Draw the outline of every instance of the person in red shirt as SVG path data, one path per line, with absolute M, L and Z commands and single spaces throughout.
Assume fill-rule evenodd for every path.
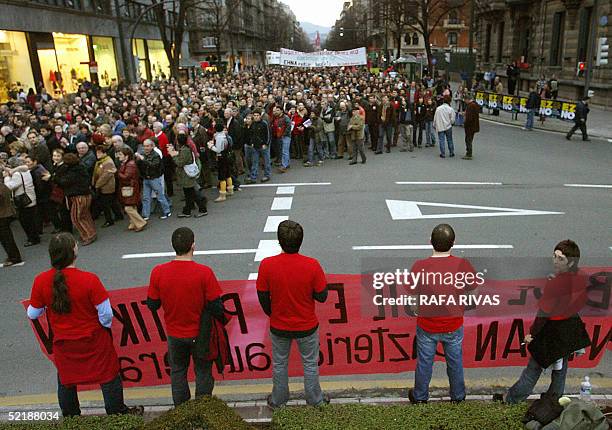
M 268 398 L 268 405 L 272 408 L 284 406 L 289 399 L 288 374 L 289 357 L 292 341 L 296 340 L 300 353 L 304 370 L 304 384 L 306 400 L 309 405 L 318 405 L 329 402 L 329 397 L 323 393 L 320 386 L 318 365 L 319 355 L 319 324 L 315 312 L 315 301 L 325 302 L 328 294 L 325 275 L 317 259 L 298 254 L 303 240 L 303 230 L 300 224 L 289 220 L 280 223 L 277 232 L 278 239 L 283 252 L 278 255 L 266 258 L 261 262 L 256 285 L 259 301 L 263 310 L 270 318 L 270 335 L 272 343 L 273 373 L 273 392 Z
M 206 395 L 211 395 L 214 387 L 214 379 L 212 373 L 212 361 L 206 360 L 203 351 L 209 348 L 200 346 L 208 344 L 210 333 L 198 338 L 202 319 L 211 315 L 222 319 L 224 313 L 221 297 L 221 290 L 214 272 L 207 266 L 194 262 L 195 241 L 193 231 L 185 226 L 174 230 L 172 237 L 172 245 L 176 253 L 175 260 L 156 266 L 151 273 L 147 301 L 147 306 L 155 313 L 161 306 L 164 311 L 164 318 L 168 339 L 168 355 L 171 371 L 171 388 L 174 405 L 178 406 L 191 398 L 187 377 L 190 360 L 193 358 L 196 381 L 196 398 Z
M 100 384 L 107 414 L 143 413 L 142 406 L 129 408 L 125 405 L 118 358 L 114 347 L 110 330 L 113 315 L 108 294 L 100 280 L 95 274 L 79 270 L 75 266 L 78 249 L 75 239 L 68 233 L 61 233 L 51 238 L 49 252 L 52 268 L 38 275 L 34 280 L 27 314 L 30 319 L 38 319 L 46 311 L 50 329 L 53 333 L 52 355 L 58 372 L 58 401 L 64 417 L 81 415 L 76 385 Z
M 578 268 L 580 249 L 574 241 L 568 239 L 560 242 L 554 248 L 553 259 L 554 275 L 547 280 L 538 303 L 538 313 L 528 335 L 524 338 L 524 342 L 529 345 L 530 358 L 518 381 L 505 394 L 495 394 L 492 399 L 510 404 L 519 403 L 526 400 L 533 390 L 545 368 L 552 367 L 551 382 L 547 391 L 548 395 L 557 398 L 563 396 L 570 354 L 590 345 L 590 339 L 579 314 L 587 302 L 587 275 Z
M 442 344 L 445 356 L 450 387 L 450 397 L 452 402 L 462 402 L 466 397 L 462 359 L 463 327 L 463 307 L 459 305 L 459 297 L 475 287 L 475 271 L 468 260 L 450 255 L 455 241 L 455 232 L 449 224 L 440 224 L 433 229 L 430 240 L 434 250 L 432 257 L 416 261 L 410 270 L 414 274 L 421 274 L 421 278 L 417 285 L 410 286 L 418 301 L 416 341 L 417 345 L 417 359 L 414 388 L 409 390 L 409 400 L 413 403 L 426 403 L 429 397 L 429 385 L 432 375 L 433 364 L 438 343 Z M 448 295 L 454 297 L 454 303 L 447 299 Z

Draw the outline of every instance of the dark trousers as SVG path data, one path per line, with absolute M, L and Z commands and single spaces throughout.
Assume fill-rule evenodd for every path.
M 7 255 L 7 260 L 13 263 L 17 263 L 23 261 L 19 251 L 14 239 L 10 225 L 12 218 L 0 218 L 0 243 L 4 249 Z
M 185 205 L 183 209 L 183 214 L 190 215 L 196 204 L 197 204 L 200 212 L 207 212 L 206 202 L 206 198 L 197 191 L 195 187 L 191 187 L 189 188 L 183 188 L 185 199 Z
M 70 212 L 66 205 L 64 201 L 60 203 L 50 202 L 50 215 L 51 221 L 55 229 L 63 232 L 67 232 L 72 233 L 73 230 Z
M 580 121 L 576 122 L 572 129 L 568 132 L 567 137 L 570 138 L 579 128 L 581 132 L 583 141 L 588 139 L 588 137 L 586 125 L 586 121 Z
M 50 221 L 52 217 L 52 202 L 48 201 L 37 201 L 37 212 L 36 223 L 37 229 L 39 234 L 43 234 L 44 227 L 44 223 Z
M 412 136 L 413 142 L 413 146 L 421 147 L 422 145 L 423 132 L 424 124 L 423 122 L 414 122 L 413 125 L 413 132 Z M 418 141 L 417 138 L 417 130 L 418 132 Z
M 110 382 L 99 385 L 102 391 L 106 413 L 109 415 L 116 414 L 123 414 L 127 413 L 128 409 L 124 402 L 122 382 L 120 376 L 119 374 Z M 65 386 L 61 384 L 58 374 L 58 401 L 64 417 L 76 416 L 81 415 L 80 406 L 76 386 Z
M 173 182 L 175 175 L 175 170 L 176 166 L 171 156 L 165 156 L 162 161 L 164 172 L 165 191 L 167 196 L 172 197 L 173 195 Z
M 18 210 L 18 215 L 19 221 L 23 229 L 26 234 L 28 241 L 32 243 L 39 243 L 40 241 L 39 233 L 38 232 L 36 218 L 37 220 L 37 209 L 35 205 L 34 207 L 22 208 Z
M 168 356 L 171 372 L 171 388 L 174 405 L 177 406 L 189 400 L 191 396 L 187 378 L 188 369 L 191 360 L 193 357 L 195 376 L 196 390 L 195 394 L 196 398 L 206 395 L 211 395 L 214 387 L 214 379 L 212 373 L 212 362 L 204 360 L 196 351 L 196 338 L 177 338 L 169 336 L 167 341 L 168 345 Z
M 373 124 L 368 124 L 368 127 L 370 135 L 370 149 L 374 151 L 376 151 L 378 143 L 379 137 L 379 128 L 378 124 L 377 124 L 371 123 Z
M 113 202 L 115 195 L 113 194 L 104 194 L 100 193 L 97 197 L 98 203 L 98 208 L 104 213 L 105 221 L 110 224 L 115 223 L 112 215 Z
M 466 156 L 471 157 L 472 155 L 472 145 L 474 137 L 474 133 L 470 133 L 466 132 L 465 135 L 466 152 Z

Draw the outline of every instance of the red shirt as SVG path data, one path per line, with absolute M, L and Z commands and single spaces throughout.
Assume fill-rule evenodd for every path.
M 38 275 L 34 281 L 31 294 L 30 305 L 36 308 L 46 308 L 47 315 L 54 334 L 54 340 L 60 340 L 77 339 L 91 336 L 93 332 L 101 327 L 98 317 L 98 310 L 94 307 L 105 301 L 109 296 L 101 281 L 95 274 L 74 268 L 66 268 L 62 270 L 68 290 L 68 294 L 71 304 L 71 311 L 67 314 L 57 314 L 50 307 L 53 300 L 52 286 L 56 269 L 49 270 Z
M 561 273 L 550 279 L 545 284 L 542 296 L 539 300 L 539 308 L 548 315 L 550 320 L 562 320 L 567 319 L 576 314 L 586 305 L 587 299 L 587 276 L 582 272 L 567 272 Z
M 318 326 L 318 320 L 315 313 L 315 304 L 313 296 L 314 292 L 320 293 L 326 289 L 326 279 L 322 268 L 317 260 L 297 253 L 293 254 L 282 253 L 276 256 L 265 258 L 260 265 L 256 286 L 258 291 L 270 293 L 271 306 L 270 327 L 282 331 L 305 331 L 310 330 Z
M 150 129 L 146 128 L 145 128 L 142 133 L 137 135 L 137 138 L 140 144 L 143 144 L 146 139 L 151 139 L 155 137 L 155 134 Z
M 426 259 L 416 261 L 412 267 L 411 272 L 415 274 L 423 273 L 427 280 L 419 282 L 412 291 L 430 299 L 445 297 L 447 303 L 446 297 L 450 295 L 455 296 L 457 305 L 449 304 L 436 304 L 432 302 L 418 307 L 417 325 L 427 332 L 434 333 L 447 333 L 459 329 L 463 324 L 463 306 L 460 306 L 458 297 L 465 291 L 473 290 L 476 286 L 473 280 L 461 288 L 459 282 L 444 282 L 444 279 L 459 279 L 457 275 L 468 273 L 475 274 L 475 270 L 468 260 L 450 255 L 445 257 L 430 257 Z M 436 274 L 442 274 L 442 283 L 440 277 Z
M 189 338 L 198 337 L 201 314 L 206 304 L 220 297 L 221 290 L 215 274 L 209 267 L 192 261 L 184 261 L 174 260 L 167 263 L 156 266 L 151 273 L 148 293 L 148 297 L 155 300 L 161 300 L 167 332 L 171 336 L 178 338 Z
M 154 136 L 156 137 L 158 142 L 158 146 L 161 151 L 163 156 L 165 157 L 169 156 L 167 147 L 169 143 L 169 141 L 165 133 L 162 131 L 159 136 Z

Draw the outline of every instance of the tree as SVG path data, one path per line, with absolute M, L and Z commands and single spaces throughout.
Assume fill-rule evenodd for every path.
M 428 60 L 429 70 L 432 70 L 432 54 L 430 42 L 431 35 L 440 24 L 443 19 L 448 16 L 450 11 L 460 9 L 466 2 L 466 0 L 408 0 L 406 3 L 406 9 L 407 27 L 413 29 L 422 35 L 424 42 Z
M 151 0 L 152 5 L 156 5 L 153 10 L 160 33 L 165 52 L 169 62 L 171 76 L 175 78 L 179 75 L 179 65 L 186 26 L 186 20 L 187 14 L 195 7 L 195 0 Z
M 411 4 L 412 2 L 408 0 L 383 0 L 381 5 L 382 13 L 382 17 L 385 23 L 389 25 L 389 29 L 396 41 L 397 47 L 396 58 L 401 57 L 401 49 L 403 37 L 410 26 L 411 18 L 412 14 L 410 10 Z
M 222 35 L 231 33 L 232 16 L 239 11 L 241 0 L 198 0 L 198 13 L 204 14 L 204 22 L 202 27 L 206 29 L 206 33 L 213 37 L 215 41 L 215 46 L 217 61 L 217 67 L 221 69 L 221 51 Z

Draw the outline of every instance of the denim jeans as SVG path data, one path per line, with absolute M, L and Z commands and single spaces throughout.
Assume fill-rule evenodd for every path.
M 171 380 L 171 388 L 174 406 L 177 406 L 189 400 L 191 396 L 187 378 L 188 370 L 190 362 L 193 358 L 195 377 L 196 391 L 195 394 L 196 398 L 206 395 L 211 395 L 214 387 L 214 379 L 212 373 L 212 361 L 205 361 L 203 357 L 199 356 L 196 349 L 196 338 L 176 338 L 168 335 L 168 358 L 171 372 L 170 376 Z
M 424 401 L 428 400 L 429 394 L 429 386 L 431 379 L 434 359 L 438 342 L 442 343 L 447 367 L 447 374 L 449 379 L 451 400 L 458 401 L 464 399 L 466 395 L 462 359 L 462 346 L 464 334 L 463 327 L 449 333 L 430 333 L 417 326 L 417 362 L 415 374 L 415 384 L 413 393 L 414 397 L 417 401 Z
M 385 145 L 387 149 L 390 149 L 393 140 L 394 132 L 394 127 L 391 125 L 385 125 L 381 124 L 379 127 L 380 132 L 378 141 L 377 152 L 382 152 L 383 148 L 383 141 L 386 139 Z
M 285 168 L 289 167 L 290 163 L 290 152 L 291 138 L 287 136 L 282 137 L 281 156 L 282 154 L 281 165 L 284 169 Z
M 264 160 L 264 177 L 270 178 L 271 174 L 270 147 L 268 145 L 265 149 L 259 149 L 251 147 L 245 147 L 249 148 L 251 157 L 251 163 L 250 178 L 255 181 L 258 177 L 259 167 L 259 160 L 261 155 Z
M 535 113 L 535 109 L 528 109 L 527 116 L 527 120 L 525 126 L 526 129 L 533 129 L 534 119 Z
M 335 139 L 335 132 L 326 132 L 328 148 L 329 148 L 329 156 L 334 159 L 337 155 L 337 151 Z
M 308 160 L 311 164 L 315 162 L 315 153 L 318 159 L 317 161 L 321 161 L 324 159 L 324 155 L 323 146 L 322 142 L 316 142 L 314 138 L 309 138 L 308 155 Z
M 302 361 L 304 372 L 304 385 L 306 400 L 308 405 L 317 405 L 323 402 L 323 394 L 320 386 L 319 379 L 318 358 L 319 360 L 319 330 L 317 329 L 314 333 L 306 337 L 293 339 L 279 336 L 270 333 L 272 344 L 273 368 L 273 379 L 272 404 L 279 407 L 285 405 L 289 399 L 288 372 L 288 367 L 291 345 L 293 340 L 297 342 Z
M 527 366 L 523 371 L 518 381 L 511 387 L 507 393 L 505 401 L 510 404 L 519 403 L 526 400 L 532 392 L 540 377 L 543 369 L 533 358 L 530 358 Z M 551 370 L 551 381 L 547 393 L 559 397 L 563 395 L 565 386 L 566 376 L 568 368 L 568 358 L 563 358 L 563 365 L 561 370 Z
M 114 379 L 106 383 L 99 385 L 102 391 L 106 413 L 109 415 L 126 413 L 128 409 L 124 402 L 123 389 L 120 375 L 117 375 Z M 80 406 L 76 386 L 65 386 L 61 384 L 58 373 L 58 400 L 60 408 L 64 417 L 75 416 L 81 415 Z
M 440 149 L 440 154 L 444 156 L 445 154 L 445 141 L 448 141 L 448 147 L 450 156 L 454 155 L 454 149 L 452 133 L 452 127 L 445 131 L 438 132 L 438 137 Z
M 151 209 L 151 199 L 152 191 L 156 192 L 157 200 L 162 207 L 163 213 L 165 216 L 171 212 L 170 205 L 164 193 L 164 189 L 162 179 L 162 177 L 151 179 L 144 179 L 143 182 L 142 211 L 142 218 L 149 218 Z
M 426 121 L 425 123 L 426 141 L 426 145 L 433 146 L 436 144 L 435 132 L 433 128 L 433 122 L 431 121 Z

